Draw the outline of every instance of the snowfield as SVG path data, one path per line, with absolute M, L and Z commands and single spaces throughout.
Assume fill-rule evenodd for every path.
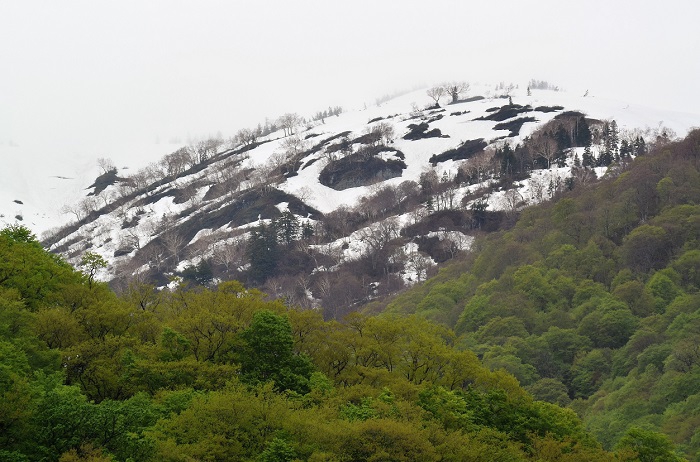
M 431 165 L 430 157 L 461 146 L 464 141 L 482 139 L 491 146 L 520 143 L 542 125 L 555 118 L 562 110 L 527 112 L 516 117 L 535 117 L 537 121 L 525 122 L 517 136 L 509 137 L 509 130 L 494 130 L 494 120 L 474 120 L 493 113 L 493 109 L 510 103 L 491 85 L 472 84 L 466 96 L 484 96 L 479 100 L 446 105 L 446 97 L 440 110 L 425 109 L 431 102 L 424 89 L 394 98 L 380 105 L 346 112 L 298 129 L 307 149 L 324 140 L 344 132 L 351 132 L 349 139 L 360 137 L 379 122 L 392 124 L 395 134 L 391 147 L 403 153 L 406 166 L 400 176 L 372 185 L 336 190 L 319 183 L 319 174 L 329 161 L 322 151 L 311 153 L 301 160 L 302 167 L 275 187 L 324 214 L 343 206 L 353 207 L 382 185 L 398 185 L 406 181 L 418 182 L 422 173 L 434 168 L 438 176 L 454 177 L 461 162 L 450 160 Z M 3 161 L 0 171 L 0 225 L 21 223 L 43 237 L 78 218 L 77 206 L 91 191 L 89 187 L 101 173 L 97 158 L 110 158 L 121 177 L 127 177 L 182 146 L 166 144 L 101 147 L 94 152 L 58 153 L 46 147 L 1 144 L 0 155 Z M 178 178 L 174 184 L 164 184 L 84 224 L 56 244 L 72 262 L 87 247 L 115 265 L 130 258 L 166 228 L 187 223 L 193 213 L 208 211 L 213 213 L 230 203 L 227 194 L 205 201 L 206 193 L 221 181 L 223 161 L 232 162 L 224 149 L 220 154 L 222 166 L 213 163 L 200 171 Z M 535 108 L 562 106 L 564 111 L 578 111 L 593 119 L 616 121 L 621 135 L 652 137 L 663 128 L 673 136 L 683 137 L 691 128 L 700 126 L 700 115 L 662 111 L 626 102 L 568 93 L 564 91 L 532 90 L 529 96 L 525 87 L 510 90 L 511 103 Z M 547 198 L 547 188 L 570 177 L 574 152 L 581 158 L 584 148 L 574 148 L 566 165 L 533 171 L 531 177 L 515 183 L 516 189 L 493 192 L 485 198 L 488 210 L 514 211 Z M 273 164 L 282 158 L 284 138 L 281 130 L 268 135 L 266 142 L 242 154 L 238 168 L 248 172 L 237 187 L 242 191 L 254 184 L 264 184 Z M 214 254 L 220 245 L 233 242 L 227 226 L 199 229 L 183 246 L 223 237 L 220 242 L 204 247 L 197 256 L 181 260 L 177 266 L 180 270 Z M 343 260 L 356 258 L 368 249 L 362 238 L 367 229 L 361 229 L 344 238 L 322 246 Z M 439 129 L 443 136 L 414 140 L 403 140 L 411 125 L 429 121 L 429 130 Z M 119 185 L 112 185 L 95 199 L 102 207 L 119 197 Z M 196 189 L 189 199 L 179 202 L 167 191 L 193 184 Z M 451 231 L 435 234 L 440 239 L 450 239 L 466 249 L 471 243 L 471 236 L 457 236 Z M 267 220 L 253 219 L 239 226 L 237 240 L 245 239 L 249 228 Z M 455 191 L 458 203 L 465 194 L 476 191 L 487 183 L 460 187 Z M 420 280 L 420 275 L 408 271 L 402 276 L 407 280 Z M 280 211 L 287 210 L 290 203 L 283 201 L 276 205 Z M 392 217 L 405 227 L 409 217 Z M 417 250 L 408 244 L 403 251 L 408 254 Z M 597 168 L 596 176 L 604 176 L 606 168 Z M 114 256 L 126 247 L 134 250 Z M 113 267 L 106 270 L 102 277 L 108 278 Z M 301 220 L 311 221 L 308 216 L 299 216 Z

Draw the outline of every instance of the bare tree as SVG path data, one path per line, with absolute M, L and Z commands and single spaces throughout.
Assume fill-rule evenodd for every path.
M 302 152 L 306 150 L 308 143 L 298 135 L 294 135 L 288 137 L 282 141 L 280 145 L 284 151 L 287 157 L 291 157 Z
M 324 233 L 331 239 L 337 239 L 346 236 L 352 231 L 351 218 L 353 214 L 349 208 L 341 205 L 341 206 L 326 214 L 323 220 Z
M 246 256 L 245 241 L 234 241 L 230 243 L 222 242 L 214 243 L 213 261 L 218 264 L 223 265 L 228 275 L 233 269 L 237 269 L 245 264 Z
M 379 140 L 380 144 L 387 146 L 393 142 L 395 137 L 395 130 L 393 124 L 386 122 L 379 122 L 373 127 L 372 131 L 378 135 Z
M 108 158 L 98 158 L 97 163 L 98 167 L 101 169 L 103 174 L 107 173 L 111 171 L 115 171 L 115 173 L 117 169 L 112 159 Z
M 453 104 L 458 102 L 461 94 L 465 93 L 469 90 L 470 86 L 468 82 L 459 81 L 461 82 L 452 82 L 444 84 L 445 91 L 452 99 Z
M 462 163 L 459 168 L 467 174 L 470 178 L 475 177 L 478 184 L 486 178 L 489 171 L 493 169 L 495 154 L 494 150 L 489 148 L 476 154 Z
M 544 134 L 531 138 L 530 144 L 536 154 L 544 158 L 547 162 L 547 168 L 551 168 L 551 163 L 556 157 L 558 153 L 557 148 L 557 144 L 555 140 Z
M 98 209 L 98 199 L 94 196 L 88 196 L 80 201 L 79 206 L 81 210 L 84 218 L 86 217 Z
M 455 204 L 454 200 L 459 186 L 449 174 L 446 170 L 442 176 L 438 185 L 437 186 L 437 190 L 435 196 L 436 200 L 435 203 L 437 210 L 441 210 L 452 209 Z
M 373 269 L 377 267 L 378 262 L 382 255 L 383 251 L 389 243 L 391 241 L 399 236 L 400 227 L 398 219 L 394 218 L 389 218 L 373 224 L 359 232 L 359 240 L 365 244 L 365 256 L 370 259 Z
M 515 213 L 520 205 L 522 204 L 523 200 L 522 194 L 515 188 L 513 188 L 506 191 L 504 195 L 504 202 L 506 214 L 510 216 Z
M 429 270 L 434 264 L 431 258 L 422 252 L 415 250 L 407 254 L 407 258 L 406 265 L 408 270 L 416 274 L 417 283 L 428 278 L 427 277 Z
M 295 128 L 302 123 L 302 118 L 298 114 L 294 113 L 286 113 L 278 119 L 277 123 L 283 130 L 285 137 L 294 134 Z
M 541 203 L 544 199 L 544 193 L 546 189 L 546 185 L 544 179 L 540 177 L 531 176 L 529 183 L 531 193 L 531 199 L 536 203 Z
M 77 204 L 65 204 L 61 209 L 61 213 L 66 214 L 71 214 L 75 216 L 76 221 L 81 221 L 84 217 L 81 207 Z
M 436 106 L 439 106 L 439 101 L 442 96 L 444 96 L 445 92 L 445 87 L 441 86 L 436 86 L 427 90 L 426 93 L 435 103 Z
M 186 147 L 182 147 L 176 151 L 165 156 L 162 160 L 168 175 L 178 175 L 186 170 L 188 166 L 194 164 L 192 156 L 193 153 Z
M 217 154 L 219 148 L 223 143 L 223 139 L 216 137 L 210 137 L 210 138 L 203 140 L 198 141 L 192 148 L 192 150 L 195 154 L 197 163 L 202 163 Z
M 186 243 L 184 237 L 180 235 L 175 229 L 170 229 L 161 235 L 163 246 L 169 253 L 173 257 L 175 258 L 176 262 L 179 262 L 182 250 L 184 250 Z
M 256 130 L 252 130 L 247 128 L 244 128 L 239 130 L 235 136 L 235 139 L 240 143 L 246 146 L 250 145 L 256 142 L 258 137 L 258 133 Z

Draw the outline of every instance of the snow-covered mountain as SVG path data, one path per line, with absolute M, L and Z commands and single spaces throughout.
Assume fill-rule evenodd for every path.
M 229 142 L 198 154 L 189 149 L 189 161 L 178 161 L 178 146 L 156 146 L 127 150 L 125 155 L 112 156 L 115 170 L 84 155 L 71 162 L 43 157 L 41 162 L 21 155 L 21 147 L 0 146 L 5 165 L 0 173 L 0 220 L 8 224 L 20 219 L 44 238 L 51 248 L 76 264 L 86 250 L 99 254 L 110 263 L 101 276 L 106 279 L 127 279 L 136 274 L 175 273 L 194 268 L 201 272 L 205 261 L 215 277 L 250 275 L 249 244 L 251 229 L 258 233 L 261 225 L 279 224 L 282 216 L 294 220 L 284 253 L 295 249 L 304 254 L 297 276 L 307 279 L 296 288 L 311 298 L 320 298 L 322 282 L 310 285 L 319 274 L 337 271 L 340 265 L 369 256 L 381 247 L 372 238 L 385 232 L 385 241 L 398 241 L 384 263 L 383 275 L 394 272 L 403 282 L 420 280 L 436 258 L 426 242 L 447 242 L 453 252 L 467 247 L 480 227 L 452 217 L 443 224 L 420 225 L 437 213 L 486 211 L 508 213 L 549 198 L 572 176 L 572 166 L 585 154 L 582 146 L 566 149 L 566 160 L 546 146 L 534 147 L 533 133 L 541 137 L 542 127 L 556 128 L 559 120 L 569 130 L 583 115 L 594 135 L 593 155 L 598 156 L 603 121 L 616 121 L 616 146 L 642 138 L 652 144 L 662 137 L 683 136 L 692 126 L 700 126 L 700 115 L 665 112 L 623 102 L 560 91 L 530 89 L 525 85 L 473 85 L 455 104 L 448 104 L 449 97 L 443 95 L 438 108 L 422 89 L 370 107 L 280 129 L 245 144 Z M 528 174 L 513 175 L 505 184 L 493 151 L 530 143 Z M 588 177 L 605 175 L 608 166 L 593 166 Z M 158 161 L 149 151 L 154 149 L 168 149 Z M 380 277 L 375 278 L 364 290 L 376 290 Z M 274 277 L 283 279 L 290 269 L 277 270 Z M 399 252 L 403 256 L 400 264 L 391 264 Z

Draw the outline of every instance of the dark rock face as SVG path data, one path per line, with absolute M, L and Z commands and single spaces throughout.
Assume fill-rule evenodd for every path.
M 342 190 L 350 188 L 369 185 L 392 178 L 401 176 L 406 166 L 401 152 L 394 149 L 380 146 L 363 150 L 327 164 L 320 173 L 319 178 L 320 183 L 336 190 Z M 383 152 L 389 154 L 386 159 L 381 158 L 376 155 Z

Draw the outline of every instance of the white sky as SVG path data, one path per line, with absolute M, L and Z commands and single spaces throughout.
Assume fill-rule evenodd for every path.
M 454 80 L 526 83 L 530 78 L 543 79 L 565 88 L 685 112 L 700 113 L 700 3 L 693 1 L 612 1 L 512 0 L 490 1 L 272 0 L 188 1 L 166 0 L 62 1 L 0 0 L 0 144 L 50 146 L 54 157 L 93 152 L 96 158 L 109 153 L 108 146 L 183 139 L 222 132 L 223 136 L 286 112 L 298 112 L 306 116 L 332 105 L 369 105 L 380 95 L 416 86 Z

